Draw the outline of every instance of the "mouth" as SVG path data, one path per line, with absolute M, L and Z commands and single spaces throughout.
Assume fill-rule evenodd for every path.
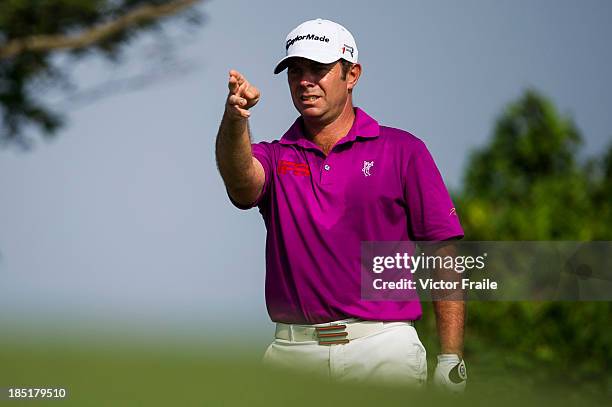
M 300 99 L 303 102 L 314 102 L 320 97 L 316 96 L 301 96 Z

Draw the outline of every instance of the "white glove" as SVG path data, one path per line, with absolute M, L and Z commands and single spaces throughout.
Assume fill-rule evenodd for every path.
M 438 362 L 434 374 L 433 382 L 436 387 L 455 393 L 460 393 L 464 391 L 466 386 L 467 374 L 464 360 L 461 360 L 457 354 L 442 354 L 437 356 Z

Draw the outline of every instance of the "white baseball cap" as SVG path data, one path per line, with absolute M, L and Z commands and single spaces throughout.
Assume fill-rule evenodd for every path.
M 286 68 L 286 61 L 292 57 L 301 57 L 316 61 L 325 64 L 334 62 L 342 58 L 353 63 L 357 63 L 358 59 L 358 50 L 353 36 L 346 28 L 339 24 L 332 21 L 318 18 L 319 19 L 306 21 L 295 28 L 287 35 L 285 44 L 286 52 L 286 56 L 279 61 L 274 71 L 275 75 L 281 72 Z

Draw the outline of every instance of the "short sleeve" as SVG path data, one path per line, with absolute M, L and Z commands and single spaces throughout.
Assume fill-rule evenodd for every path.
M 416 241 L 439 241 L 460 238 L 464 235 L 457 213 L 438 169 L 430 153 L 425 145 L 421 140 L 417 140 L 415 147 L 409 159 L 404 178 L 404 191 L 408 214 L 410 236 Z
M 253 203 L 246 205 L 239 204 L 227 193 L 230 200 L 234 206 L 240 209 L 245 210 L 258 206 L 264 201 L 269 192 L 274 167 L 273 158 L 273 144 L 266 142 L 262 142 L 260 143 L 255 143 L 251 145 L 252 149 L 252 154 L 261 164 L 264 170 L 265 176 L 265 181 L 261 193 Z

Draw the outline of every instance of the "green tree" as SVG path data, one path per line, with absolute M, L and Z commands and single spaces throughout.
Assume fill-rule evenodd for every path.
M 576 157 L 583 139 L 571 118 L 561 116 L 546 97 L 531 88 L 517 101 L 509 105 L 497 120 L 490 142 L 472 154 L 465 173 L 464 188 L 456 197 L 467 240 L 612 240 L 612 145 L 600 156 L 581 164 Z M 609 367 L 612 362 L 612 333 L 609 328 L 609 318 L 612 312 L 612 303 L 515 302 L 511 303 L 470 303 L 468 332 L 477 340 L 467 341 L 468 351 L 471 343 L 485 343 L 487 348 L 504 349 L 502 359 L 509 367 L 526 369 L 530 378 L 549 377 L 607 387 L 612 381 Z
M 517 102 L 511 103 L 496 123 L 490 143 L 472 154 L 464 178 L 464 188 L 459 197 L 462 219 L 467 231 L 467 238 L 475 240 L 583 240 L 608 239 L 612 233 L 612 224 L 601 225 L 601 216 L 594 216 L 594 211 L 600 214 L 609 210 L 605 186 L 610 180 L 609 159 L 594 159 L 587 165 L 581 165 L 576 158 L 583 138 L 571 118 L 560 116 L 553 104 L 547 99 L 534 90 L 528 90 Z
M 200 15 L 191 7 L 199 0 L 3 0 L 0 5 L 0 144 L 29 145 L 25 133 L 28 128 L 34 126 L 39 128 L 44 136 L 53 136 L 63 123 L 61 113 L 54 111 L 43 103 L 38 96 L 44 90 L 55 85 L 69 83 L 68 75 L 55 65 L 53 56 L 61 52 L 69 53 L 75 60 L 97 54 L 116 60 L 120 59 L 120 51 L 127 47 L 138 34 L 160 28 L 161 23 L 170 16 L 181 15 L 190 22 L 199 23 Z

